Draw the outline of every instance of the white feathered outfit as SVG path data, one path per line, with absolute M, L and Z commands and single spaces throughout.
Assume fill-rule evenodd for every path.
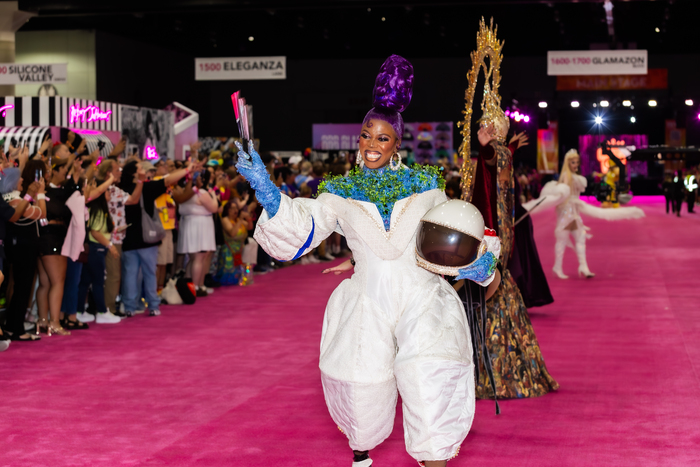
M 523 204 L 524 208 L 530 211 L 539 203 L 534 212 L 543 211 L 548 208 L 556 206 L 557 221 L 555 232 L 556 241 L 555 248 L 555 272 L 562 273 L 562 267 L 564 252 L 569 240 L 569 233 L 573 237 L 575 250 L 579 261 L 579 273 L 590 273 L 586 259 L 586 239 L 589 228 L 584 225 L 580 214 L 582 213 L 595 218 L 604 219 L 609 221 L 640 218 L 645 216 L 644 212 L 638 207 L 602 208 L 593 206 L 581 200 L 580 196 L 585 190 L 587 186 L 587 179 L 580 175 L 572 174 L 572 189 L 568 184 L 552 181 L 544 185 L 539 198 Z
M 289 261 L 314 248 L 336 229 L 345 236 L 356 263 L 353 276 L 343 281 L 330 297 L 325 313 L 321 343 L 320 367 L 326 402 L 332 418 L 349 440 L 350 447 L 357 451 L 370 450 L 387 438 L 392 431 L 398 392 L 402 395 L 405 441 L 408 453 L 418 461 L 450 459 L 456 455 L 471 426 L 475 410 L 474 372 L 470 335 L 463 306 L 456 292 L 443 278 L 417 266 L 415 240 L 420 220 L 426 212 L 447 199 L 443 191 L 434 189 L 396 201 L 391 214 L 390 230 L 386 232 L 378 208 L 372 203 L 347 199 L 325 192 L 316 199 L 291 199 L 283 194 L 279 210 L 271 220 L 264 211 L 253 236 L 272 257 Z

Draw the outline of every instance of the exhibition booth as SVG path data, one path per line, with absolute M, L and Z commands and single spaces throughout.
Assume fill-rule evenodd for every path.
M 80 141 L 83 137 L 90 152 L 100 148 L 100 142 L 105 143 L 100 150 L 101 156 L 107 156 L 122 137 L 126 140 L 126 155 L 138 154 L 147 159 L 183 159 L 186 146 L 198 139 L 199 114 L 175 101 L 164 109 L 153 109 L 99 101 L 83 100 L 60 96 L 18 97 L 0 97 L 0 140 L 4 139 L 3 149 L 6 153 L 12 143 L 15 147 L 27 144 L 32 155 L 38 149 L 47 133 L 51 135 L 52 141 L 66 141 L 67 132 L 72 130 Z

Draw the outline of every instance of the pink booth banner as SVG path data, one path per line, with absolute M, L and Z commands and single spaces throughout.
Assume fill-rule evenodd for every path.
M 599 145 L 607 140 L 614 140 L 619 144 L 623 144 L 641 149 L 648 147 L 648 135 L 581 135 L 579 138 L 579 152 L 581 159 L 581 173 L 585 176 L 590 175 L 594 172 L 602 173 L 607 171 L 607 156 L 601 155 Z M 628 161 L 626 165 L 628 181 L 632 176 L 648 176 L 648 167 L 646 161 Z

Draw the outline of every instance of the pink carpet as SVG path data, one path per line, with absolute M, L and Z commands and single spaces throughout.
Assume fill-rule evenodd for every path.
M 326 300 L 342 277 L 320 275 L 323 265 L 294 266 L 258 278 L 252 287 L 221 289 L 195 306 L 164 307 L 161 318 L 138 316 L 118 325 L 104 325 L 66 337 L 50 337 L 36 343 L 15 343 L 0 356 L 0 398 L 3 413 L 0 425 L 0 465 L 33 466 L 118 466 L 122 465 L 223 466 L 351 466 L 351 456 L 344 437 L 335 427 L 325 409 L 317 365 L 323 311 Z M 475 422 L 458 458 L 449 466 L 700 466 L 700 286 L 700 215 L 666 216 L 660 198 L 633 201 L 647 212 L 647 219 L 613 223 L 587 219 L 593 237 L 588 244 L 590 268 L 598 275 L 592 280 L 576 279 L 574 253 L 568 249 L 564 268 L 572 277 L 567 282 L 552 277 L 554 215 L 550 212 L 535 216 L 536 237 L 556 302 L 530 312 L 549 369 L 561 385 L 560 391 L 537 399 L 502 402 L 502 415 L 495 417 L 493 402 L 479 400 Z M 371 454 L 377 467 L 416 466 L 405 452 L 399 416 L 392 436 Z

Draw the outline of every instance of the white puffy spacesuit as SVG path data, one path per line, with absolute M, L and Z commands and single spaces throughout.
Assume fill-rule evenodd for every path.
M 335 230 L 345 235 L 356 264 L 352 277 L 343 281 L 330 297 L 325 313 L 321 344 L 320 366 L 326 402 L 333 419 L 348 438 L 352 449 L 359 451 L 370 450 L 386 439 L 392 430 L 398 393 L 402 395 L 405 439 L 408 453 L 418 461 L 448 459 L 456 455 L 471 426 L 475 410 L 474 372 L 470 336 L 462 303 L 456 292 L 443 278 L 418 266 L 416 260 L 416 235 L 421 218 L 429 210 L 447 199 L 442 189 L 432 189 L 396 201 L 391 214 L 390 230 L 386 230 L 376 205 L 323 192 L 317 199 L 291 199 L 283 194 L 277 213 L 270 219 L 265 211 L 258 223 L 254 237 L 270 255 L 281 260 L 297 258 L 314 248 Z

